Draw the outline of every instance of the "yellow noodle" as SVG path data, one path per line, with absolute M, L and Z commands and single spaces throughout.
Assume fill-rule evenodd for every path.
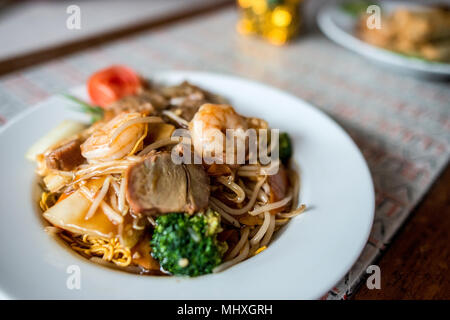
M 117 265 L 123 267 L 128 266 L 131 262 L 131 253 L 130 249 L 122 246 L 118 238 L 114 238 L 108 239 L 106 238 L 94 237 L 87 235 L 83 235 L 82 237 L 77 239 L 79 241 L 75 241 L 69 237 L 65 236 L 66 242 L 68 239 L 71 243 L 71 247 L 75 250 L 83 253 L 89 256 L 97 256 L 102 258 L 103 260 L 115 263 Z

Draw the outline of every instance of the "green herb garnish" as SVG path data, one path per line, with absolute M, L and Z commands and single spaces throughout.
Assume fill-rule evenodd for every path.
M 87 114 L 91 116 L 91 123 L 94 123 L 102 119 L 104 115 L 104 110 L 100 107 L 91 105 L 69 94 L 64 94 L 65 97 L 71 100 L 79 105 L 80 109 L 79 111 L 80 111 Z
M 205 214 L 201 213 L 190 215 L 183 213 L 171 213 L 158 217 L 151 241 L 152 256 L 159 261 L 162 268 L 174 275 L 183 275 L 193 277 L 213 272 L 211 271 L 222 262 L 222 257 L 227 248 L 227 243 L 218 241 L 217 234 L 221 231 L 220 224 L 220 215 L 209 209 Z

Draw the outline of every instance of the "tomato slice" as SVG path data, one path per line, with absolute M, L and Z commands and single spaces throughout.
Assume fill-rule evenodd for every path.
M 141 82 L 139 76 L 131 69 L 127 67 L 119 65 L 114 65 L 98 71 L 91 76 L 88 81 L 88 93 L 93 103 L 98 106 L 105 107 L 125 96 L 135 94 L 141 86 Z

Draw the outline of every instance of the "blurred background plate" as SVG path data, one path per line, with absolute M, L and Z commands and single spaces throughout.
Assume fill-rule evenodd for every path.
M 341 2 L 334 2 L 326 5 L 321 8 L 317 16 L 317 22 L 321 30 L 327 37 L 346 48 L 366 57 L 376 62 L 382 63 L 387 66 L 412 75 L 430 78 L 446 78 L 450 77 L 450 64 L 445 63 L 431 62 L 412 57 L 409 57 L 374 46 L 363 41 L 356 37 L 355 32 L 355 26 L 359 17 L 348 14 L 341 8 Z M 400 7 L 420 9 L 419 5 L 410 3 L 394 1 L 381 1 L 377 3 L 380 5 L 382 12 L 389 13 Z

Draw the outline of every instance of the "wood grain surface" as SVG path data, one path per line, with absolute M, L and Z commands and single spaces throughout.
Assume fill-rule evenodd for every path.
M 450 299 L 450 166 L 444 172 L 434 185 L 397 234 L 384 254 L 377 263 L 381 271 L 381 289 L 368 289 L 364 282 L 353 298 L 358 300 L 367 299 Z

